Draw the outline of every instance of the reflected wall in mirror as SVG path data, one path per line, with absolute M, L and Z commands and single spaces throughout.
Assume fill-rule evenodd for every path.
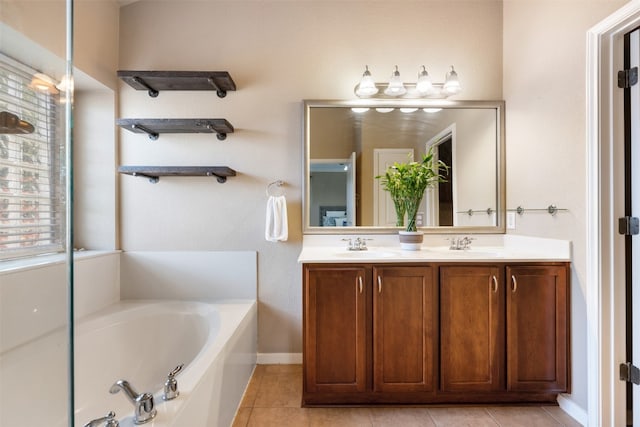
M 379 180 L 375 178 L 396 162 L 419 160 L 430 147 L 450 168 L 446 182 L 427 190 L 419 214 L 418 225 L 424 232 L 475 232 L 495 233 L 504 232 L 505 200 L 504 166 L 504 101 L 445 101 L 438 103 L 431 101 L 368 101 L 305 101 L 305 156 L 304 233 L 339 233 L 350 232 L 343 227 L 354 228 L 356 232 L 388 233 L 397 231 L 395 213 L 389 194 L 382 190 Z

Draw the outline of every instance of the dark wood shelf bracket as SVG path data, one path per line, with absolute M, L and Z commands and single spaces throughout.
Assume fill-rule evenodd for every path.
M 154 184 L 158 183 L 160 179 L 159 176 L 152 176 L 150 175 L 137 172 L 132 172 L 131 175 L 135 177 L 143 177 L 148 179 L 150 183 Z
M 147 134 L 150 140 L 154 141 L 158 139 L 159 137 L 159 133 L 153 131 L 139 124 L 134 123 L 134 124 L 130 125 L 133 130 L 138 130 L 142 132 Z
M 145 80 L 138 76 L 133 76 L 132 79 L 135 83 L 137 83 L 142 86 L 148 90 L 148 94 L 150 97 L 155 98 L 159 95 L 159 91 L 150 86 Z
M 208 81 L 211 86 L 216 90 L 216 93 L 219 98 L 223 98 L 227 96 L 227 91 L 223 89 L 217 84 L 216 83 L 214 77 L 208 77 L 207 81 Z
M 213 172 L 207 172 L 206 175 L 209 176 L 215 176 L 218 183 L 224 183 L 227 181 L 227 177 L 226 176 L 217 174 Z
M 207 124 L 206 128 L 212 132 L 215 132 L 216 134 L 217 139 L 221 141 L 225 140 L 227 136 L 227 133 L 225 132 L 221 132 L 216 130 L 214 126 L 211 124 Z

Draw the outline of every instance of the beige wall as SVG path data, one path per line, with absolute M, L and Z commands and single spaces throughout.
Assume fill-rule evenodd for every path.
M 573 242 L 572 307 L 572 399 L 583 408 L 587 408 L 586 307 L 585 299 L 586 251 L 586 160 L 585 119 L 586 31 L 627 2 L 610 0 L 582 1 L 504 0 L 504 95 L 506 103 L 507 167 L 507 207 L 543 208 L 552 203 L 569 210 L 553 217 L 545 213 L 532 213 L 518 216 L 515 233 L 536 236 L 566 239 Z
M 260 352 L 300 352 L 300 312 L 301 308 L 300 269 L 296 262 L 301 240 L 300 207 L 302 139 L 302 99 L 353 98 L 352 89 L 367 63 L 378 80 L 385 79 L 395 63 L 408 77 L 424 61 L 435 78 L 443 74 L 450 63 L 455 64 L 465 87 L 461 99 L 506 99 L 507 207 L 541 208 L 552 203 L 570 210 L 554 216 L 530 213 L 518 218 L 516 233 L 573 240 L 574 266 L 572 297 L 573 401 L 586 409 L 586 345 L 584 288 L 585 262 L 585 119 L 584 90 L 586 30 L 625 2 L 621 1 L 563 0 L 507 0 L 503 3 L 488 1 L 452 2 L 404 2 L 395 10 L 386 2 L 368 2 L 365 14 L 360 2 L 281 2 L 151 3 L 143 1 L 121 9 L 121 68 L 164 69 L 225 69 L 231 72 L 240 89 L 222 101 L 206 94 L 162 94 L 155 101 L 124 87 L 121 92 L 123 116 L 145 115 L 163 117 L 210 115 L 227 117 L 239 130 L 223 144 L 203 137 L 163 137 L 152 145 L 139 136 L 123 134 L 123 163 L 173 164 L 227 163 L 240 173 L 223 186 L 198 180 L 167 180 L 153 187 L 142 180 L 123 179 L 123 249 L 257 249 L 259 253 Z M 268 245 L 262 239 L 266 183 L 276 179 L 286 180 L 290 214 L 290 242 Z M 390 19 L 396 12 L 402 18 Z
M 118 24 L 119 6 L 117 0 L 75 0 L 74 13 L 74 62 L 75 66 L 107 86 L 114 88 L 117 82 L 116 72 L 118 60 Z M 32 41 L 60 58 L 65 58 L 66 48 L 65 35 L 66 9 L 64 0 L 0 0 L 0 21 L 26 36 Z M 30 65 L 40 68 L 33 60 Z M 61 78 L 60 74 L 52 77 Z
M 161 93 L 156 100 L 122 85 L 120 92 L 121 117 L 226 117 L 238 130 L 223 143 L 207 135 L 163 135 L 154 143 L 142 136 L 121 131 L 121 163 L 159 165 L 228 165 L 238 171 L 238 176 L 221 185 L 212 180 L 184 178 L 162 179 L 155 186 L 140 178 L 122 177 L 122 247 L 126 250 L 226 250 L 249 249 L 258 251 L 259 279 L 259 352 L 301 353 L 301 269 L 296 260 L 301 247 L 302 123 L 302 99 L 350 99 L 366 63 L 379 80 L 387 79 L 394 65 L 414 81 L 420 65 L 425 64 L 436 81 L 442 81 L 448 66 L 454 63 L 464 86 L 464 99 L 502 99 L 502 4 L 498 1 L 440 1 L 365 2 L 326 1 L 318 2 L 276 1 L 157 2 L 144 0 L 121 8 L 120 69 L 229 70 L 239 89 L 221 100 L 211 93 Z M 284 179 L 289 211 L 289 242 L 272 244 L 264 241 L 265 189 L 269 181 Z
M 586 409 L 585 248 L 585 31 L 626 2 L 621 0 L 539 0 L 471 1 L 371 2 L 329 2 L 259 1 L 173 2 L 141 1 L 122 8 L 118 18 L 115 1 L 84 1 L 76 2 L 76 65 L 108 87 L 117 87 L 115 69 L 229 70 L 240 89 L 221 100 L 209 93 L 163 93 L 155 100 L 120 84 L 122 117 L 226 117 L 238 130 L 223 143 L 209 136 L 164 135 L 154 143 L 141 136 L 122 132 L 121 164 L 177 165 L 226 164 L 240 173 L 223 185 L 200 179 L 163 179 L 156 186 L 132 177 L 122 177 L 122 248 L 128 250 L 257 250 L 259 254 L 260 352 L 301 352 L 301 277 L 296 259 L 301 243 L 302 99 L 349 99 L 366 63 L 379 81 L 385 79 L 395 64 L 409 78 L 424 63 L 437 81 L 450 64 L 455 64 L 465 89 L 459 99 L 506 99 L 507 180 L 507 207 L 540 208 L 553 203 L 570 211 L 553 216 L 532 213 L 519 217 L 515 233 L 572 240 L 574 256 L 572 304 L 573 401 Z M 64 41 L 50 35 L 62 32 L 63 11 L 55 1 L 0 0 L 0 20 L 58 55 L 64 55 Z M 275 179 L 284 179 L 289 203 L 290 240 L 286 243 L 264 242 L 265 186 Z M 97 190 L 111 196 L 115 190 L 108 186 Z

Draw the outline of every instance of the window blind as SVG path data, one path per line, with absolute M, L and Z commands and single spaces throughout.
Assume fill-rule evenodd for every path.
M 64 155 L 59 113 L 59 94 L 31 85 L 36 71 L 0 53 L 0 111 L 6 111 L 33 125 L 35 129 L 31 134 L 0 134 L 0 259 L 10 258 L 62 251 L 64 247 L 65 217 Z

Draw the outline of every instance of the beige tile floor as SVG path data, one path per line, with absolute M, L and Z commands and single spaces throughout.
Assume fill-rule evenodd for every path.
M 387 427 L 391 426 L 410 427 L 416 426 L 435 427 L 447 426 L 464 427 L 580 427 L 578 423 L 562 411 L 559 407 L 549 406 L 503 407 L 499 406 L 483 407 L 393 408 L 300 408 L 302 388 L 302 365 L 258 365 L 250 381 L 232 427 L 267 427 L 271 426 L 284 427 L 318 427 L 322 426 L 351 427 Z

